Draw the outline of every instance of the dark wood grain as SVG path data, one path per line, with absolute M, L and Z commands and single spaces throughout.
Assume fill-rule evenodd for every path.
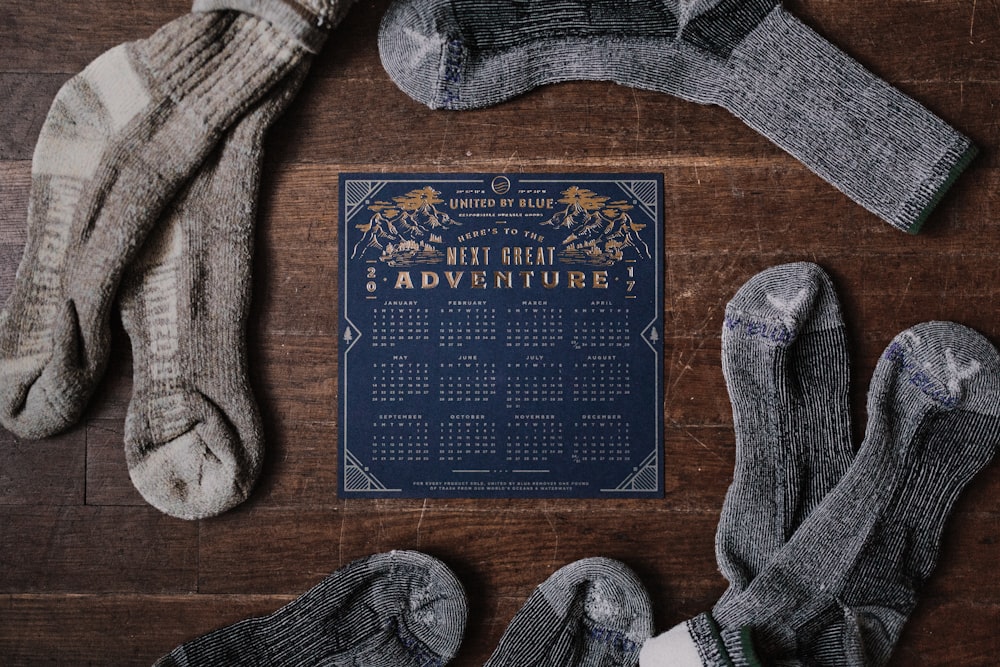
M 121 440 L 133 375 L 128 339 L 115 324 L 109 368 L 81 423 L 58 437 L 31 443 L 0 431 L 0 664 L 147 665 L 176 644 L 217 627 L 276 609 L 354 558 L 389 549 L 420 549 L 447 561 L 466 586 L 470 601 L 468 632 L 456 666 L 482 665 L 516 611 L 538 583 L 567 562 L 594 554 L 619 558 L 636 570 L 650 592 L 661 630 L 709 608 L 726 587 L 714 559 L 714 532 L 734 463 L 732 417 L 719 362 L 723 307 L 754 272 L 784 261 L 810 260 L 827 268 L 842 300 L 852 354 L 852 398 L 857 436 L 863 432 L 867 385 L 880 353 L 896 333 L 922 320 L 949 319 L 973 326 L 1000 344 L 1000 125 L 996 105 L 1000 95 L 1000 10 L 995 2 L 880 0 L 787 2 L 789 9 L 830 40 L 975 139 L 983 151 L 917 237 L 899 233 L 866 212 L 723 110 L 603 82 L 571 82 L 529 92 L 494 108 L 459 113 L 429 110 L 400 93 L 380 65 L 375 38 L 389 0 L 359 2 L 317 60 L 300 94 L 268 137 L 254 260 L 253 301 L 247 340 L 252 382 L 262 412 L 268 449 L 262 477 L 250 501 L 222 517 L 191 524 L 168 518 L 147 506 L 128 480 Z M 656 501 L 476 500 L 347 501 L 337 497 L 338 174 L 343 171 L 654 171 L 665 175 L 665 498 Z M 64 1 L 55 12 L 49 4 L 12 0 L 0 4 L 0 301 L 8 296 L 23 249 L 32 153 L 44 117 L 59 86 L 102 52 L 124 41 L 142 38 L 189 9 L 187 2 Z M 972 482 L 945 531 L 940 563 L 901 639 L 893 666 L 992 667 L 1000 650 L 1000 578 L 995 563 L 1000 545 L 1000 466 L 994 465 Z

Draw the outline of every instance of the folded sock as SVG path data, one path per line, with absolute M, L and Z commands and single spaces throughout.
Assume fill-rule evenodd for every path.
M 719 568 L 730 584 L 723 601 L 743 591 L 845 473 L 853 457 L 849 396 L 850 368 L 846 332 L 834 287 L 826 273 L 815 264 L 802 262 L 771 267 L 746 282 L 726 307 L 722 337 L 722 366 L 732 406 L 736 441 L 736 464 L 718 524 L 716 545 Z
M 590 558 L 574 562 L 558 570 L 537 588 L 512 620 L 485 667 L 526 667 L 540 665 L 567 667 L 628 667 L 637 665 L 639 648 L 652 633 L 652 613 L 648 595 L 635 574 L 620 562 L 605 558 Z
M 396 551 L 353 561 L 286 606 L 265 617 L 249 619 L 215 631 L 181 645 L 155 663 L 156 667 L 193 667 L 341 665 L 372 667 L 428 667 L 445 665 L 455 656 L 463 637 L 467 613 L 466 597 L 460 583 L 445 565 L 425 554 L 409 551 Z
M 467 109 L 495 104 L 541 85 L 572 80 L 606 80 L 724 107 L 864 207 L 899 229 L 916 233 L 940 199 L 976 154 L 970 141 L 932 113 L 874 75 L 782 9 L 777 0 L 587 0 L 395 0 L 381 24 L 379 43 L 383 66 L 399 87 L 413 98 L 434 108 Z
M 705 665 L 758 664 L 762 657 L 767 664 L 885 665 L 917 600 L 918 592 L 936 565 L 943 528 L 958 496 L 971 479 L 991 461 L 1000 442 L 1000 356 L 990 342 L 975 332 L 954 323 L 929 322 L 900 333 L 880 358 L 871 385 L 868 404 L 869 422 L 863 444 L 845 476 L 741 595 L 653 640 L 644 647 L 641 666 L 687 665 L 671 658 L 681 646 Z
M 160 214 L 231 126 L 301 63 L 309 52 L 293 37 L 260 18 L 237 12 L 191 13 L 172 22 L 147 39 L 122 45 L 105 53 L 60 89 L 42 129 L 32 161 L 32 181 L 28 218 L 28 240 L 9 300 L 0 316 L 0 423 L 22 437 L 43 438 L 65 428 L 78 419 L 106 363 L 110 311 L 123 271 L 133 261 Z

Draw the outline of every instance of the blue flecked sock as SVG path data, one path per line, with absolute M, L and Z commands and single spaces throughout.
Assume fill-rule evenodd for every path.
M 708 614 L 701 615 L 646 643 L 642 652 L 641 667 L 688 667 L 769 664 L 819 664 L 832 667 L 886 664 L 924 584 L 936 566 L 944 525 L 959 495 L 973 477 L 991 461 L 1000 445 L 1000 354 L 988 340 L 968 328 L 949 322 L 928 322 L 904 331 L 891 343 L 879 361 L 871 383 L 868 402 L 869 420 L 863 444 L 844 477 L 740 595 L 721 602 Z
M 723 601 L 742 592 L 847 471 L 853 456 L 849 395 L 850 366 L 845 325 L 832 281 L 818 265 L 802 262 L 771 267 L 747 280 L 727 306 L 722 335 L 722 366 L 733 411 L 736 444 L 735 469 L 718 524 L 716 547 L 719 568 L 730 584 Z

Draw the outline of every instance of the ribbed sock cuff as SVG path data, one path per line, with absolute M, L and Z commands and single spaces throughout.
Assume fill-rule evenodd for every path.
M 763 667 L 764 663 L 757 654 L 750 629 L 745 627 L 730 631 L 721 629 L 709 613 L 705 613 L 688 620 L 685 625 L 698 651 L 701 660 L 706 667 Z
M 308 0 L 301 2 L 294 0 L 194 0 L 192 11 L 203 12 L 234 10 L 257 16 L 266 20 L 298 42 L 308 51 L 315 54 L 321 50 L 331 29 L 337 25 L 354 0 Z
M 703 613 L 687 621 L 686 626 L 689 633 L 697 648 L 700 657 L 705 667 L 734 667 L 734 664 L 726 648 L 719 628 L 709 613 Z
M 883 81 L 778 6 L 730 53 L 728 81 L 722 104 L 751 127 L 767 137 L 862 206 L 899 229 L 915 234 L 936 204 L 977 152 L 971 141 L 915 101 Z
M 211 131 L 228 126 L 309 55 L 298 43 L 265 20 L 253 16 L 231 13 L 192 13 L 165 27 L 147 39 L 129 45 L 133 56 L 146 70 L 150 85 Z

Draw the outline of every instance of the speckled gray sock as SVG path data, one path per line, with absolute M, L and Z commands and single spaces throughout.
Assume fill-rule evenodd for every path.
M 642 644 L 653 632 L 652 611 L 646 591 L 634 573 L 620 562 L 605 558 L 588 558 L 570 564 L 557 571 L 536 589 L 513 619 L 485 667 L 525 667 L 538 665 L 565 667 L 631 667 L 638 664 L 638 654 Z
M 914 233 L 976 152 L 970 141 L 919 104 L 878 78 L 782 9 L 778 0 L 499 0 L 396 0 L 383 20 L 378 41 L 384 67 L 398 86 L 413 98 L 434 108 L 467 109 L 495 104 L 537 86 L 569 80 L 608 80 L 725 108 L 870 211 L 900 229 Z
M 300 597 L 270 615 L 242 621 L 183 644 L 156 662 L 155 667 L 202 667 L 336 665 L 372 667 L 439 667 L 448 663 L 457 652 L 463 638 L 467 612 L 465 593 L 452 572 L 441 562 L 417 551 L 396 551 L 356 560 L 333 574 Z
M 716 547 L 719 569 L 731 584 L 722 601 L 742 592 L 846 472 L 853 457 L 849 396 L 850 365 L 845 327 L 832 281 L 816 264 L 802 262 L 771 267 L 749 279 L 727 305 L 722 335 L 722 366 L 733 410 L 736 450 L 734 477 L 726 496 L 717 531 Z
M 870 388 L 866 437 L 848 472 L 742 594 L 648 642 L 642 651 L 642 667 L 684 667 L 771 664 L 819 664 L 831 667 L 886 664 L 921 590 L 936 565 L 943 528 L 958 496 L 971 479 L 992 460 L 1000 443 L 1000 355 L 990 342 L 976 332 L 951 322 L 931 322 L 915 326 L 896 337 L 879 360 Z

